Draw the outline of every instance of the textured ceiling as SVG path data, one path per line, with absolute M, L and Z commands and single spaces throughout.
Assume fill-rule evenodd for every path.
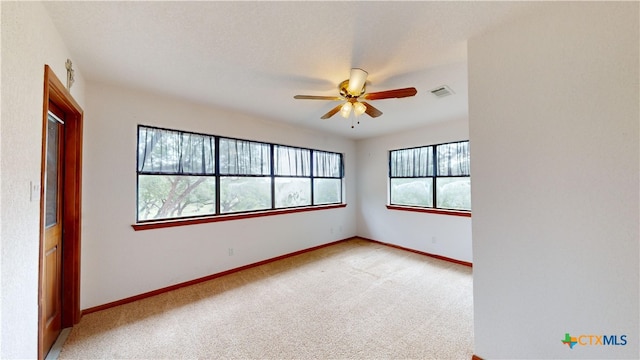
M 45 6 L 69 49 L 75 65 L 87 80 L 135 87 L 234 110 L 272 120 L 360 139 L 418 127 L 433 122 L 468 118 L 466 41 L 495 24 L 516 19 L 541 4 L 525 2 L 173 2 L 126 2 L 45 2 Z M 337 84 L 348 78 L 351 67 L 360 67 L 369 72 L 367 91 L 372 92 L 411 86 L 418 88 L 418 94 L 411 98 L 376 100 L 371 103 L 385 114 L 375 120 L 363 114 L 360 124 L 351 129 L 351 121 L 336 115 L 327 121 L 319 117 L 338 104 L 331 101 L 294 100 L 293 95 L 337 95 Z M 446 83 L 455 92 L 453 96 L 437 99 L 429 91 Z

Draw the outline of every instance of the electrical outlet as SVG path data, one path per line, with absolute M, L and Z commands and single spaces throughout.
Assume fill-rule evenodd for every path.
M 432 236 L 431 240 L 432 244 L 436 244 L 437 242 L 437 238 L 434 236 Z
M 229 248 L 228 250 L 228 254 L 229 256 L 233 256 L 234 254 L 234 250 L 233 248 Z

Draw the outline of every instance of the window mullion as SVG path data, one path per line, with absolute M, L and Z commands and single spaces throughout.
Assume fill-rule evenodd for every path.
M 275 146 L 274 144 L 270 144 L 270 162 L 271 166 L 270 167 L 271 189 L 271 209 L 275 209 L 276 208 L 275 203 L 275 148 L 274 150 Z
M 221 197 L 220 174 L 220 154 L 219 137 L 215 136 L 214 139 L 214 153 L 215 161 L 214 159 L 215 193 L 215 214 L 218 215 L 221 213 Z
M 437 201 L 436 197 L 437 189 L 437 183 L 436 179 L 438 175 L 437 171 L 438 169 L 438 164 L 439 160 L 437 156 L 437 146 L 432 146 L 432 160 L 433 158 L 432 164 L 432 175 L 433 173 L 432 182 L 432 204 L 433 208 L 437 208 Z
M 343 203 L 344 201 L 343 195 L 345 190 L 344 187 L 344 158 L 342 154 L 340 154 L 339 157 L 339 164 L 340 168 L 339 172 L 340 180 L 340 202 Z
M 315 203 L 314 182 L 314 151 L 310 149 L 310 173 L 311 199 L 311 205 L 312 207 Z

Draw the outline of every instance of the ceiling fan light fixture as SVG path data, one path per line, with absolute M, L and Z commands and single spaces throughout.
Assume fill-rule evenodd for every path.
M 353 109 L 356 116 L 360 116 L 361 115 L 366 111 L 366 107 L 363 103 L 359 102 L 355 102 L 353 105 Z
M 350 76 L 347 89 L 348 93 L 354 96 L 358 96 L 361 95 L 363 87 L 364 87 L 368 74 L 367 72 L 359 68 L 351 68 Z
M 339 113 L 345 118 L 349 118 L 353 110 L 356 118 L 365 113 L 372 118 L 376 118 L 384 114 L 368 102 L 374 100 L 411 97 L 417 95 L 417 89 L 413 87 L 393 89 L 368 93 L 366 91 L 366 85 L 368 73 L 360 68 L 351 68 L 350 78 L 343 81 L 338 85 L 339 96 L 298 95 L 294 95 L 294 99 L 328 100 L 335 101 L 345 101 L 335 106 L 321 117 L 321 119 L 328 119 Z M 352 126 L 354 120 L 352 118 Z
M 348 118 L 350 114 L 353 107 L 354 106 L 350 103 L 352 102 L 346 102 L 341 108 L 340 113 L 341 111 L 341 116 L 345 118 Z

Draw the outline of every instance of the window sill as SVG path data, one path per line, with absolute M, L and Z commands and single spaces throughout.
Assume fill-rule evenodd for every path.
M 431 208 L 427 208 L 407 206 L 395 205 L 386 205 L 387 209 L 394 210 L 409 211 L 416 212 L 437 214 L 444 215 L 448 215 L 466 217 L 471 217 L 472 215 L 471 211 L 453 210 L 439 209 Z
M 348 204 L 334 204 L 330 205 L 325 205 L 285 209 L 271 210 L 237 214 L 218 215 L 214 216 L 203 217 L 183 219 L 177 219 L 154 221 L 150 222 L 138 223 L 131 225 L 135 231 L 156 229 L 161 228 L 181 226 L 192 225 L 215 222 L 236 220 L 268 216 L 287 214 L 303 212 L 323 210 L 340 208 L 344 208 Z

